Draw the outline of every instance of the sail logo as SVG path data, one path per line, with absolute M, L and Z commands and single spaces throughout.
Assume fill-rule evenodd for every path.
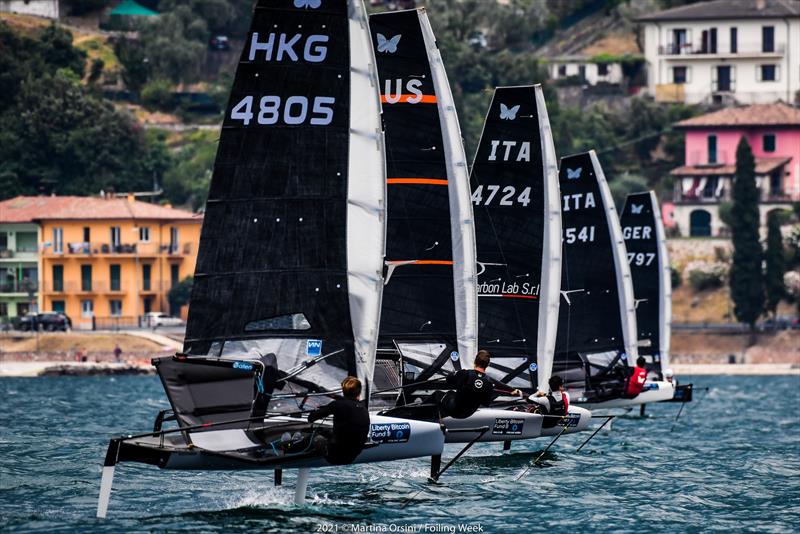
M 456 351 L 451 351 L 450 355 L 450 359 L 455 362 L 459 360 L 459 353 Z
M 318 9 L 321 5 L 321 0 L 294 0 L 294 6 L 299 9 L 303 8 L 306 9 L 310 8 L 311 9 Z
M 500 103 L 500 120 L 507 120 L 511 121 L 515 120 L 517 114 L 520 108 L 520 105 L 517 105 L 510 108 L 505 105 L 506 104 Z
M 251 363 L 239 361 L 235 361 L 232 366 L 235 369 L 246 371 L 252 371 L 254 367 Z
M 652 228 L 649 226 L 630 226 L 623 228 L 623 236 L 625 240 L 648 240 L 652 238 Z
M 496 418 L 492 430 L 492 435 L 522 435 L 524 427 L 524 419 L 520 418 Z
M 388 38 L 379 32 L 377 35 L 377 51 L 380 53 L 384 53 L 393 54 L 397 51 L 398 45 L 402 37 L 402 34 L 399 34 L 391 38 Z
M 403 79 L 385 80 L 385 90 L 381 98 L 382 103 L 394 104 L 400 102 L 411 104 L 423 103 L 429 101 L 436 102 L 435 97 L 423 95 L 421 88 L 423 83 L 420 79 L 413 78 L 407 81 L 403 84 Z
M 493 282 L 483 282 L 478 284 L 478 292 L 479 296 L 495 296 L 500 297 L 504 296 L 511 297 L 515 296 L 538 297 L 540 290 L 540 285 L 527 282 L 520 283 L 516 282 L 509 283 L 505 282 Z
M 508 161 L 513 158 L 517 162 L 530 162 L 531 155 L 530 148 L 530 142 L 527 141 L 519 143 L 516 141 L 510 141 L 492 140 L 490 153 L 487 159 L 489 161 L 497 161 L 498 157 L 498 150 L 502 144 L 503 148 L 500 150 L 501 154 L 501 161 Z
M 411 423 L 381 423 L 379 424 L 371 424 L 371 441 L 379 443 L 403 443 L 409 440 L 411 432 Z
M 574 210 L 587 209 L 596 207 L 596 201 L 592 192 L 580 193 L 564 195 L 562 197 L 562 211 L 566 212 Z
M 633 204 L 631 206 L 631 213 L 634 214 L 642 214 L 644 206 L 644 204 L 639 205 Z
M 538 367 L 537 363 L 533 362 L 529 365 L 529 369 L 531 372 L 535 372 L 538 368 Z
M 582 171 L 582 166 L 574 170 L 569 168 L 566 169 L 567 173 L 567 179 L 572 180 L 578 179 L 581 177 Z
M 257 32 L 252 33 L 248 57 L 250 61 L 255 61 L 260 52 L 263 52 L 263 59 L 268 62 L 273 61 L 281 62 L 287 60 L 294 62 L 298 62 L 300 58 L 299 53 L 301 53 L 304 60 L 310 63 L 320 63 L 326 59 L 328 50 L 327 44 L 331 38 L 327 35 L 315 34 L 304 37 L 299 33 L 291 36 L 285 33 L 271 33 L 266 36 L 266 40 L 261 41 L 262 35 Z M 303 39 L 304 43 L 300 44 Z
M 308 339 L 306 343 L 306 354 L 313 357 L 321 355 L 322 351 L 322 340 Z

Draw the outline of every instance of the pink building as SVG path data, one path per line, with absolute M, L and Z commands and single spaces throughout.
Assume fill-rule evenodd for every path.
M 736 149 L 741 138 L 745 136 L 756 158 L 756 176 L 761 195 L 761 212 L 762 226 L 766 224 L 766 216 L 769 211 L 779 208 L 791 208 L 791 204 L 800 200 L 800 109 L 780 102 L 724 109 L 677 123 L 676 127 L 685 130 L 685 165 L 671 171 L 674 181 L 674 205 L 673 221 L 682 236 L 727 236 L 727 229 L 719 218 L 719 204 L 731 200 L 732 184 L 736 163 Z

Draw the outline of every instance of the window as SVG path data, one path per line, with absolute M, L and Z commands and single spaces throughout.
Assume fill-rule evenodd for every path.
M 150 228 L 148 227 L 140 227 L 139 230 L 139 238 L 141 242 L 149 242 L 150 240 Z
M 175 287 L 180 281 L 179 274 L 179 264 L 171 264 L 170 267 L 171 287 Z
M 169 249 L 170 253 L 176 253 L 178 249 L 179 238 L 178 227 L 170 227 L 170 247 Z
M 53 300 L 52 303 L 52 311 L 61 313 L 65 313 L 65 301 L 63 300 Z
M 147 297 L 143 299 L 143 303 L 144 313 L 147 314 L 152 312 L 152 301 L 153 301 L 152 297 Z
M 580 65 L 579 68 L 579 78 L 583 81 L 587 80 L 586 79 L 586 66 L 584 65 Z
M 730 53 L 738 53 L 738 31 L 736 27 L 732 27 L 730 30 Z
M 37 237 L 37 232 L 18 232 L 16 235 L 16 248 L 17 252 L 37 252 L 38 248 Z
M 52 265 L 52 277 L 53 291 L 60 292 L 64 290 L 63 279 L 63 265 Z
M 63 228 L 57 227 L 53 229 L 53 252 L 59 254 L 63 253 Z
M 734 70 L 732 66 L 726 65 L 718 66 L 712 69 L 712 85 L 715 91 L 724 92 L 729 92 L 734 90 Z
M 774 52 L 774 26 L 762 26 L 762 52 Z
M 607 76 L 609 72 L 608 65 L 609 64 L 603 63 L 598 63 L 597 65 L 598 75 L 601 76 Z
M 763 139 L 763 152 L 774 152 L 776 149 L 776 138 L 775 134 L 764 134 Z
M 709 135 L 707 139 L 708 159 L 708 164 L 713 164 L 717 163 L 717 135 Z
M 7 250 L 8 248 L 8 234 L 5 232 L 0 232 L 0 251 Z
M 759 81 L 778 81 L 778 69 L 776 65 L 772 64 L 768 64 L 766 65 L 760 65 L 759 68 L 758 77 Z
M 91 237 L 90 227 L 83 227 L 83 242 L 86 243 L 90 243 L 90 235 Z
M 684 84 L 688 82 L 688 68 L 684 66 L 677 66 L 673 68 L 673 83 L 678 84 Z
M 93 309 L 93 300 L 81 300 L 81 313 L 82 317 L 86 318 L 90 318 L 94 316 Z
M 109 301 L 110 309 L 110 315 L 113 317 L 120 317 L 122 314 L 122 301 L 114 299 Z
M 92 265 L 81 265 L 81 287 L 82 291 L 92 291 Z
M 558 66 L 558 76 L 561 77 L 562 77 L 566 76 L 567 72 L 567 68 L 566 65 L 562 64 Z
M 151 278 L 152 266 L 149 264 L 142 265 L 143 285 L 143 291 L 151 291 Z
M 110 231 L 111 233 L 111 244 L 112 248 L 116 251 L 121 244 L 121 232 L 120 227 L 111 227 Z
M 670 52 L 672 54 L 680 54 L 683 48 L 688 42 L 686 29 L 673 29 L 673 40 Z
M 6 302 L 0 302 L 0 317 L 7 317 L 8 315 L 8 306 Z
M 119 264 L 111 264 L 110 267 L 110 289 L 113 291 L 121 291 L 121 268 Z

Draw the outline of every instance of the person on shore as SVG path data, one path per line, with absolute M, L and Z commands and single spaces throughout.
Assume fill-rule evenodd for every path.
M 115 360 L 118 364 L 121 360 L 122 350 L 119 346 L 118 343 L 114 348 L 113 352 L 115 359 Z
M 473 370 L 462 369 L 446 377 L 446 383 L 455 388 L 443 396 L 439 402 L 440 417 L 444 418 L 448 416 L 458 419 L 468 418 L 476 412 L 480 406 L 488 407 L 495 398 L 495 393 L 504 394 L 510 394 L 516 396 L 520 394 L 518 390 L 506 391 L 497 389 L 493 381 L 486 374 L 486 370 L 490 364 L 491 358 L 490 353 L 485 350 L 480 350 L 475 357 Z
M 330 464 L 337 465 L 351 464 L 363 449 L 369 436 L 370 426 L 370 420 L 368 410 L 360 400 L 362 386 L 359 379 L 349 375 L 343 380 L 342 385 L 343 398 L 334 400 L 330 403 L 311 412 L 308 417 L 309 424 L 333 415 L 333 427 L 332 432 L 321 431 L 315 440 L 315 448 L 324 454 L 325 458 Z
M 541 391 L 529 397 L 528 401 L 533 404 L 536 404 L 536 411 L 547 416 L 542 424 L 543 428 L 552 428 L 562 420 L 556 417 L 563 417 L 568 414 L 569 404 L 569 396 L 564 387 L 563 379 L 559 376 L 552 376 L 549 380 L 549 384 L 550 391 L 546 393 Z
M 645 358 L 639 355 L 632 373 L 629 377 L 626 387 L 626 397 L 630 399 L 634 398 L 640 394 L 644 387 L 647 376 L 647 371 L 645 368 Z

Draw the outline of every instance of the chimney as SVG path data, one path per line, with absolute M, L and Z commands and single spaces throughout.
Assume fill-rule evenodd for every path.
M 127 195 L 127 199 L 128 203 L 134 203 L 135 199 L 135 197 L 133 193 L 128 193 Z

